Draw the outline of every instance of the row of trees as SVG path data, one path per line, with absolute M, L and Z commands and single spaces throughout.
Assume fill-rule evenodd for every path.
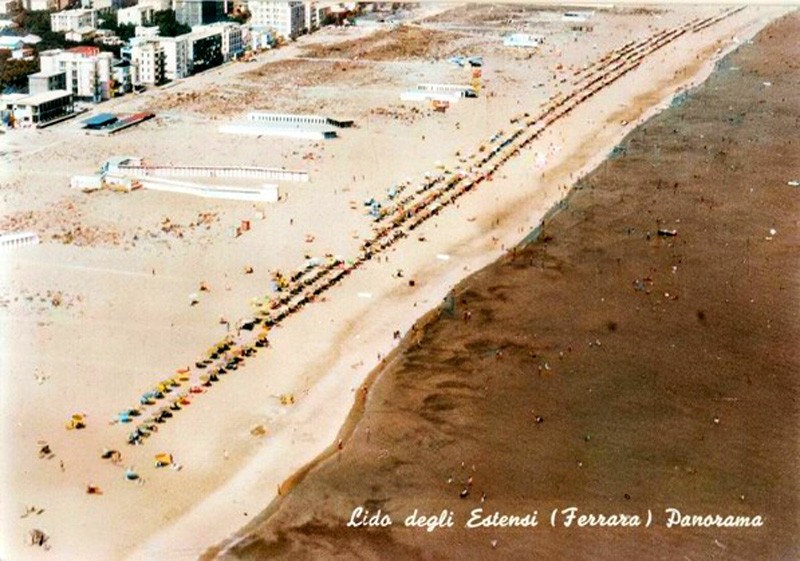
M 171 9 L 154 12 L 153 18 L 150 24 L 159 28 L 159 35 L 163 37 L 172 37 L 191 32 L 191 27 L 177 21 L 175 12 Z M 102 23 L 98 26 L 102 29 L 112 30 L 121 40 L 126 41 L 135 36 L 135 26 L 131 24 L 119 24 L 116 11 L 111 11 L 102 14 Z

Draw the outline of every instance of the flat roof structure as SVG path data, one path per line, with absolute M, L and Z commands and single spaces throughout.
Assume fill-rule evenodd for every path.
M 254 136 L 262 136 L 296 138 L 314 140 L 332 139 L 337 137 L 336 131 L 330 128 L 319 125 L 300 125 L 292 126 L 280 123 L 260 122 L 237 123 L 225 125 L 221 125 L 218 130 L 224 133 Z
M 14 103 L 29 96 L 28 94 L 18 93 L 9 93 L 7 94 L 0 94 L 0 102 L 7 103 Z
M 37 78 L 41 77 L 42 78 L 52 77 L 57 75 L 64 74 L 64 71 L 59 71 L 55 70 L 57 71 L 49 71 L 51 72 L 44 71 L 40 71 L 29 75 L 29 77 Z
M 97 129 L 105 127 L 117 121 L 118 119 L 116 115 L 109 113 L 101 113 L 83 121 L 85 128 L 93 129 Z
M 317 115 L 288 114 L 254 111 L 247 114 L 247 120 L 251 122 L 257 122 L 275 124 L 298 127 L 309 126 L 333 126 L 339 128 L 348 128 L 353 126 L 354 120 L 338 119 Z
M 0 49 L 15 49 L 19 47 L 24 44 L 21 38 L 16 36 L 0 36 Z
M 54 90 L 32 95 L 26 96 L 18 101 L 18 103 L 31 106 L 36 106 L 56 100 L 71 96 L 73 94 L 66 90 Z
M 417 89 L 419 91 L 437 93 L 444 93 L 457 95 L 463 97 L 477 97 L 477 92 L 475 88 L 469 85 L 449 84 L 441 84 L 426 83 L 422 84 L 418 84 Z

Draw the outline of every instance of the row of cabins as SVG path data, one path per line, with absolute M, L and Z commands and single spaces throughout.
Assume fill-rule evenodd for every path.
M 258 112 L 249 112 L 246 119 L 251 122 L 271 124 L 281 126 L 302 126 L 309 125 L 330 126 L 340 128 L 351 128 L 355 122 L 351 120 L 340 120 L 318 115 L 311 115 L 289 114 Z
M 35 245 L 40 243 L 40 238 L 36 233 L 30 232 L 13 232 L 0 235 L 0 248 L 13 247 L 17 247 L 27 245 Z
M 299 138 L 313 140 L 336 139 L 338 135 L 335 129 L 352 127 L 354 123 L 350 120 L 342 120 L 316 115 L 308 115 L 256 112 L 248 113 L 245 122 L 225 124 L 219 127 L 219 131 L 225 133 L 260 137 L 264 136 L 271 137 Z
M 447 84 L 419 84 L 416 89 L 401 93 L 400 98 L 404 101 L 428 101 L 455 102 L 462 98 L 475 98 L 478 94 L 477 90 L 472 86 L 467 85 Z

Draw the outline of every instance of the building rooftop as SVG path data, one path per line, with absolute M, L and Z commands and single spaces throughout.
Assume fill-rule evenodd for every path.
M 197 26 L 193 27 L 191 33 L 187 34 L 191 39 L 200 39 L 217 35 L 221 35 L 221 27 L 213 27 L 204 25 L 202 26 Z
M 97 55 L 100 53 L 100 49 L 98 47 L 88 46 L 79 46 L 68 49 L 67 48 L 67 52 L 73 53 L 88 57 Z
M 85 127 L 90 128 L 100 128 L 108 125 L 117 121 L 118 119 L 115 114 L 107 113 L 101 113 L 83 121 Z
M 51 90 L 53 91 L 44 92 L 26 97 L 26 98 L 20 101 L 27 105 L 38 105 L 68 96 L 72 95 L 71 91 L 63 90 Z
M 187 41 L 192 36 L 191 32 L 174 37 L 159 37 L 155 38 L 161 43 L 168 42 L 180 42 Z
M 47 78 L 66 73 L 63 71 L 53 71 L 49 72 L 45 71 L 40 71 L 29 75 L 29 77 L 34 78 Z
M 93 13 L 96 10 L 89 8 L 77 8 L 73 9 L 63 10 L 59 12 L 54 12 L 54 14 L 60 14 L 70 16 L 76 15 L 76 16 Z
M 6 103 L 18 101 L 19 100 L 28 97 L 28 94 L 18 93 L 9 93 L 7 94 L 0 94 L 0 102 Z
M 19 45 L 24 43 L 21 37 L 15 36 L 0 36 L 0 48 L 6 49 L 19 46 Z

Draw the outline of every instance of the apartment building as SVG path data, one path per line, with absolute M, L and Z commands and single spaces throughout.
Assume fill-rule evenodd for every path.
M 177 37 L 166 37 L 158 38 L 159 43 L 163 49 L 165 58 L 164 72 L 166 80 L 172 80 L 181 79 L 189 76 L 191 68 L 189 54 L 189 34 L 185 34 Z
M 110 95 L 111 71 L 114 56 L 108 52 L 101 52 L 97 47 L 76 47 L 68 50 L 56 49 L 40 52 L 40 59 L 41 73 L 48 75 L 56 73 L 64 73 L 66 90 L 72 93 L 76 100 L 97 102 L 109 99 Z
M 165 53 L 160 43 L 157 39 L 132 39 L 130 49 L 130 61 L 137 66 L 138 80 L 137 84 L 157 85 L 162 84 L 165 80 Z
M 305 4 L 299 0 L 250 0 L 247 5 L 252 17 L 250 21 L 252 27 L 272 29 L 279 35 L 287 39 L 293 39 L 302 34 L 305 28 Z
M 125 25 L 141 26 L 148 25 L 152 20 L 155 9 L 151 6 L 143 6 L 137 5 L 126 8 L 123 8 L 117 11 L 117 20 L 119 25 L 127 24 Z
M 57 32 L 64 32 L 84 30 L 97 28 L 97 12 L 93 9 L 74 9 L 72 10 L 65 10 L 50 14 L 51 26 L 52 31 Z

